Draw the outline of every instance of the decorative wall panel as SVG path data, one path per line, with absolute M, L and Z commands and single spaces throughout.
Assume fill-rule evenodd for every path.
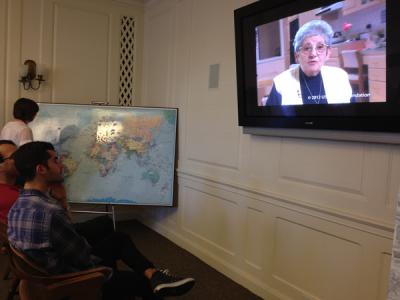
M 314 299 L 331 299 L 352 300 L 357 299 L 358 287 L 360 283 L 361 261 L 361 255 L 362 247 L 355 242 L 323 231 L 317 228 L 313 228 L 298 224 L 292 221 L 280 218 L 277 219 L 276 234 L 276 241 L 273 276 L 278 280 L 306 295 Z
M 244 259 L 247 264 L 251 267 L 257 270 L 261 271 L 265 262 L 265 258 L 268 253 L 268 249 L 266 249 L 269 245 L 266 244 L 267 238 L 267 229 L 265 225 L 267 220 L 267 216 L 266 216 L 264 211 L 258 209 L 253 207 L 248 207 L 246 211 L 246 224 L 244 250 Z
M 54 72 L 53 81 L 53 94 L 52 98 L 60 102 L 64 101 L 76 103 L 89 103 L 92 101 L 107 101 L 109 88 L 108 83 L 109 41 L 109 31 L 110 21 L 108 15 L 82 9 L 56 4 L 54 17 L 55 21 L 53 57 L 54 61 L 53 68 Z
M 193 187 L 188 189 L 185 193 L 187 197 L 183 214 L 183 228 L 192 234 L 193 238 L 197 238 L 208 247 L 214 248 L 224 256 L 235 256 L 238 225 L 238 206 L 236 202 L 228 198 L 221 195 L 217 196 L 210 193 L 205 190 L 199 190 Z
M 126 16 L 122 16 L 121 19 L 121 25 L 120 48 L 120 65 L 119 88 L 119 104 L 123 106 L 132 106 L 134 103 L 134 74 L 135 54 L 134 56 L 135 48 L 135 23 L 134 18 Z
M 345 147 L 341 143 L 325 141 L 324 142 L 312 140 L 311 141 L 301 142 L 298 140 L 288 139 L 283 141 L 280 156 L 280 177 L 289 180 L 311 184 L 324 186 L 324 187 L 358 194 L 362 193 L 362 175 L 364 160 L 363 146 L 359 144 L 349 145 Z

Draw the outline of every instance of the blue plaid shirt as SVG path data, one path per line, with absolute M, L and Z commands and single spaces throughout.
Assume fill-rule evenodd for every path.
M 8 217 L 8 234 L 9 242 L 15 247 L 22 251 L 40 266 L 44 268 L 50 273 L 57 274 L 86 269 L 95 266 L 90 256 L 91 248 L 85 239 L 76 232 L 65 211 L 57 202 L 41 192 L 37 190 L 32 190 L 22 189 L 20 193 L 19 197 L 9 212 Z

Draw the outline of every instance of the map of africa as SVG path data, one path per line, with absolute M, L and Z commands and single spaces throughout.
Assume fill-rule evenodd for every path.
M 29 125 L 32 129 L 35 140 L 47 141 L 52 143 L 64 165 L 65 184 L 70 202 L 87 203 L 148 205 L 158 205 L 171 206 L 173 202 L 173 189 L 175 153 L 177 110 L 164 108 L 124 107 L 39 103 L 40 109 L 34 121 Z

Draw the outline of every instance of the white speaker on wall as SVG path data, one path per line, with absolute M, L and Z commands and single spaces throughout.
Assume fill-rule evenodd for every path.
M 219 74 L 220 64 L 211 64 L 209 68 L 209 88 L 218 88 L 219 84 Z

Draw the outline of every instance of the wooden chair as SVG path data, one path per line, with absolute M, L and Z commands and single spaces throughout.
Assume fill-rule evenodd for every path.
M 350 84 L 357 87 L 357 93 L 367 93 L 367 84 L 368 76 L 366 68 L 364 68 L 363 61 L 361 53 L 357 50 L 342 50 L 340 57 L 341 67 L 348 73 L 349 77 Z
M 7 225 L 1 221 L 0 222 L 0 253 L 4 255 L 5 253 L 6 255 L 5 248 L 8 244 L 7 231 Z M 8 265 L 7 265 L 5 269 L 4 275 L 2 276 L 4 281 L 5 280 L 8 279 L 9 273 L 10 273 L 10 269 Z
M 34 264 L 21 252 L 16 249 L 10 244 L 8 250 L 12 270 L 21 280 L 19 287 L 20 300 L 94 300 L 101 299 L 102 283 L 108 278 L 112 271 L 109 267 L 98 267 L 82 271 L 58 275 L 50 275 L 44 270 Z
M 4 255 L 7 254 L 8 241 L 7 232 L 7 224 L 6 224 L 1 221 L 0 222 L 0 253 Z M 17 293 L 17 288 L 19 284 L 19 278 L 14 276 L 11 280 L 11 284 L 7 295 L 7 300 L 12 300 Z M 11 270 L 8 257 L 7 256 L 7 260 L 3 277 L 3 280 L 7 280 L 11 274 Z

